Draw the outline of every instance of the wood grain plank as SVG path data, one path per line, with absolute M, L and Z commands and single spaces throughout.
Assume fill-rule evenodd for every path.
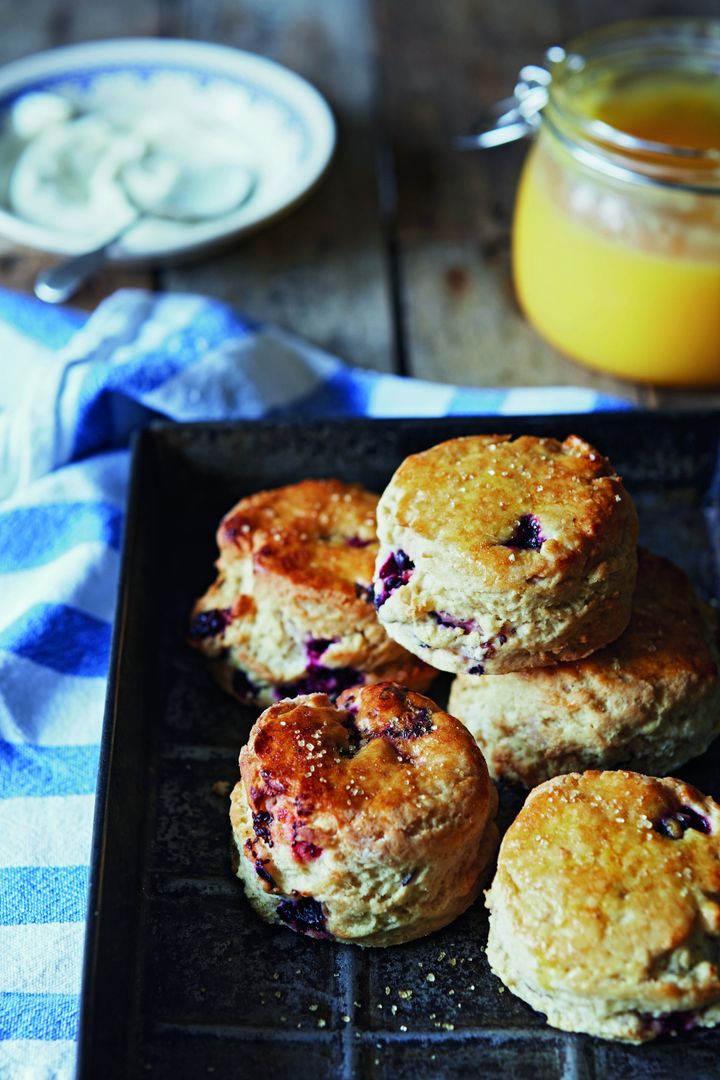
M 528 325 L 517 308 L 510 281 L 510 239 L 513 202 L 524 150 L 517 146 L 466 155 L 452 149 L 452 135 L 468 128 L 482 104 L 507 96 L 523 63 L 540 62 L 545 48 L 612 17 L 609 6 L 589 0 L 552 0 L 540 7 L 517 0 L 457 0 L 450 6 L 419 0 L 411 6 L 399 0 L 375 0 L 385 120 L 396 160 L 398 191 L 395 242 L 399 256 L 408 362 L 413 375 L 459 383 L 502 386 L 568 384 L 593 387 L 646 405 L 656 399 L 646 388 L 597 374 L 563 357 Z M 656 12 L 659 5 L 638 0 L 610 5 L 626 17 Z
M 0 0 L 0 26 L 4 29 L 0 36 L 0 63 L 5 63 L 45 49 L 78 42 L 108 37 L 154 35 L 159 32 L 159 9 L 157 0 L 123 0 L 122 4 L 94 2 L 85 0 Z
M 234 45 L 275 59 L 310 79 L 329 99 L 338 123 L 339 143 L 336 157 L 318 191 L 281 221 L 237 242 L 223 255 L 163 272 L 162 281 L 167 289 L 199 291 L 231 302 L 250 315 L 280 325 L 355 364 L 383 370 L 393 370 L 395 346 L 384 237 L 380 226 L 374 167 L 376 147 L 372 119 L 374 103 L 374 45 L 364 0 L 286 0 L 281 4 L 269 4 L 264 0 L 216 0 L 211 4 L 198 0 L 187 0 L 166 14 L 165 28 L 175 33 Z
M 596 0 L 568 0 L 568 32 L 572 34 L 612 23 L 635 18 L 675 16 L 720 18 L 720 5 L 717 0 L 602 0 L 602 4 Z

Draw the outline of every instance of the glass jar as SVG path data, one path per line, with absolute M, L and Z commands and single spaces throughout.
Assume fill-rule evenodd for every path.
M 519 301 L 529 320 L 556 347 L 574 359 L 617 376 L 664 385 L 695 386 L 720 383 L 720 22 L 698 19 L 658 19 L 624 23 L 587 34 L 547 53 L 548 69 L 531 69 L 531 76 L 516 89 L 526 124 L 539 128 L 520 180 L 513 229 L 513 276 Z

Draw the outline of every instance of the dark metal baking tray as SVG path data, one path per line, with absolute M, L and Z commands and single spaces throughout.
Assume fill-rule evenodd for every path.
M 225 697 L 183 640 L 188 609 L 211 579 L 216 521 L 233 501 L 253 490 L 329 474 L 380 490 L 405 455 L 458 434 L 501 431 L 556 435 L 578 432 L 612 458 L 638 504 L 643 542 L 683 565 L 705 597 L 718 596 L 719 414 L 615 414 L 558 417 L 320 422 L 298 427 L 268 423 L 165 426 L 146 431 L 136 440 L 102 757 L 89 912 L 79 1062 L 81 1080 L 139 1077 L 197 1080 L 204 1076 L 323 1078 L 424 1078 L 508 1076 L 533 1080 L 691 1076 L 696 1080 L 719 1076 L 720 1032 L 701 1031 L 635 1048 L 559 1032 L 498 984 L 485 961 L 486 916 L 481 902 L 448 928 L 422 941 L 384 950 L 361 950 L 313 940 L 262 923 L 251 911 L 230 872 L 227 800 L 212 791 L 216 781 L 236 781 L 238 752 L 257 713 Z M 682 772 L 705 790 L 720 796 L 718 744 Z M 507 825 L 521 802 L 516 792 L 503 792 L 501 818 Z

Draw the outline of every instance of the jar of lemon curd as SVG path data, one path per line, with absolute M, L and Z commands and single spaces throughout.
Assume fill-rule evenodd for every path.
M 514 102 L 495 129 L 496 143 L 527 130 L 538 131 L 519 184 L 513 230 L 513 275 L 518 298 L 529 320 L 555 347 L 586 365 L 626 378 L 667 385 L 697 386 L 720 383 L 720 21 L 672 18 L 623 23 L 578 37 L 565 47 L 549 49 L 546 68 L 524 68 Z

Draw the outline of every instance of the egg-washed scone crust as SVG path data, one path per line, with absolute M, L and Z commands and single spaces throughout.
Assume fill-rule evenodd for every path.
M 267 921 L 283 923 L 300 932 L 361 945 L 390 945 L 420 937 L 450 922 L 474 901 L 498 842 L 494 819 L 498 800 L 479 749 L 462 725 L 424 696 L 388 683 L 347 690 L 335 706 L 326 695 L 316 694 L 276 703 L 261 715 L 240 755 L 241 779 L 232 793 L 231 816 L 238 875 L 256 912 Z
M 583 657 L 617 637 L 627 625 L 636 572 L 637 515 L 631 499 L 607 458 L 575 435 L 563 441 L 529 436 L 487 435 L 454 439 L 407 458 L 396 471 L 378 504 L 378 533 L 381 544 L 375 567 L 374 595 L 381 622 L 396 641 L 437 668 L 458 673 L 501 673 Z
M 214 661 L 215 674 L 223 687 L 245 702 L 266 705 L 285 696 L 320 691 L 335 695 L 357 682 L 397 679 L 412 687 L 426 688 L 435 672 L 392 641 L 378 622 L 372 601 L 372 573 L 377 547 L 375 513 L 378 497 L 359 486 L 334 480 L 308 480 L 245 497 L 224 516 L 217 533 L 217 579 L 195 606 L 190 623 L 189 642 Z
M 502 842 L 496 875 L 486 900 L 491 913 L 487 956 L 493 970 L 516 995 L 547 1015 L 550 1025 L 628 1042 L 643 1042 L 662 1034 L 717 1024 L 720 1012 L 720 806 L 687 783 L 674 779 L 658 779 L 627 771 L 593 771 L 556 777 L 533 790 Z

